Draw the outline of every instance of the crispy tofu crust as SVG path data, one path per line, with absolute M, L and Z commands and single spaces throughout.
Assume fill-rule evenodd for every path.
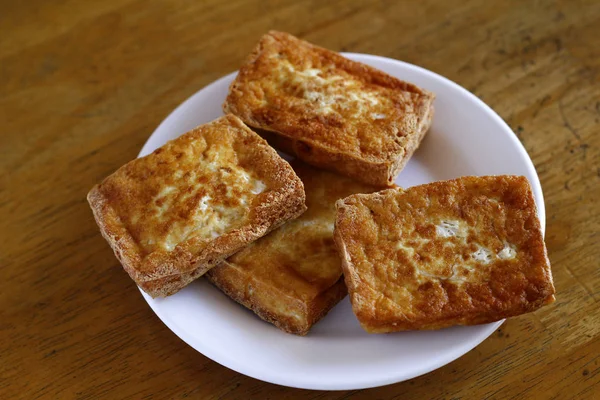
M 235 114 L 250 126 L 269 132 L 268 140 L 276 147 L 318 167 L 333 170 L 366 183 L 382 186 L 390 186 L 419 145 L 432 121 L 434 95 L 412 84 L 402 81 L 364 64 L 349 60 L 337 53 L 311 44 L 286 33 L 272 31 L 261 38 L 257 46 L 245 61 L 233 83 L 223 107 L 224 111 Z
M 533 311 L 554 301 L 554 289 L 550 266 L 531 189 L 526 178 L 517 176 L 488 176 L 484 177 L 468 177 L 422 185 L 405 190 L 391 189 L 368 195 L 353 195 L 337 202 L 337 213 L 334 237 L 340 254 L 354 312 L 364 329 L 371 333 L 442 328 L 454 325 L 469 325 L 486 323 Z
M 368 193 L 378 189 L 326 171 L 316 169 L 295 160 L 292 166 L 305 185 L 307 211 L 297 219 L 288 222 L 280 228 L 250 245 L 208 272 L 205 276 L 232 299 L 254 311 L 260 318 L 271 323 L 286 332 L 303 335 L 348 293 L 342 275 L 341 262 L 333 242 L 333 230 L 336 200 L 354 193 Z
M 302 183 L 289 165 L 264 140 L 245 126 L 237 117 L 229 115 L 200 126 L 161 147 L 149 155 L 129 162 L 92 189 L 87 197 L 101 232 L 113 249 L 117 258 L 134 281 L 152 297 L 171 295 L 244 246 L 305 211 L 305 196 Z

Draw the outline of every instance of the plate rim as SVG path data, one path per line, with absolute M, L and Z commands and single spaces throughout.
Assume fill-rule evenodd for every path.
M 423 375 L 440 368 L 458 359 L 479 345 L 499 328 L 505 320 L 482 325 L 483 329 L 471 340 L 464 345 L 455 347 L 443 357 L 430 365 L 412 369 L 407 373 L 401 372 L 377 379 L 369 378 L 369 383 L 361 382 L 353 382 L 353 377 L 349 377 L 346 385 L 335 384 L 331 385 L 324 381 L 317 382 L 303 377 L 293 381 L 279 377 L 274 378 L 262 370 L 253 369 L 239 363 L 233 358 L 223 359 L 220 353 L 212 351 L 210 347 L 201 347 L 190 338 L 187 332 L 183 330 L 166 315 L 159 310 L 156 302 L 140 288 L 138 288 L 150 307 L 162 323 L 187 345 L 218 364 L 244 375 L 263 381 L 279 385 L 302 389 L 317 390 L 351 390 L 373 388 L 401 382 Z M 535 198 L 540 200 L 536 204 L 542 232 L 544 235 L 546 222 L 545 204 L 540 180 L 532 160 L 523 145 L 505 121 L 488 105 L 474 94 L 455 82 L 437 73 L 422 67 L 403 61 L 381 56 L 361 53 L 343 52 L 343 56 L 363 62 L 370 60 L 391 65 L 399 65 L 405 68 L 413 69 L 431 78 L 439 80 L 457 90 L 473 100 L 504 130 L 517 149 L 523 159 L 530 176 L 535 178 L 531 185 Z M 148 138 L 137 156 L 139 157 L 153 150 L 149 144 L 153 136 L 158 132 L 165 129 L 172 121 L 177 119 L 189 103 L 193 103 L 202 92 L 222 83 L 222 81 L 231 79 L 238 71 L 234 71 L 215 80 L 198 90 L 181 103 L 165 117 Z

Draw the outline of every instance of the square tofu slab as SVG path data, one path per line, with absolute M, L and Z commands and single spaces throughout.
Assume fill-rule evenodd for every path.
M 468 177 L 433 183 L 402 190 L 391 189 L 368 195 L 353 195 L 339 201 L 334 237 L 343 262 L 344 273 L 354 312 L 365 330 L 372 333 L 425 329 L 437 329 L 455 325 L 468 325 L 486 323 L 533 311 L 554 301 L 554 290 L 550 266 L 530 185 L 524 176 L 489 176 L 485 177 Z
M 210 270 L 205 276 L 233 299 L 252 310 L 260 317 L 287 332 L 303 335 L 336 304 L 348 293 L 343 281 L 341 263 L 333 242 L 333 231 L 336 201 L 350 194 L 373 192 L 375 188 L 323 170 L 318 170 L 296 161 L 291 164 L 305 185 L 307 211 L 297 219 L 291 221 L 232 256 L 220 265 Z
M 88 200 L 102 234 L 112 247 L 118 259 L 134 281 L 151 296 L 166 296 L 176 292 L 227 257 L 305 210 L 305 197 L 302 183 L 290 167 L 267 142 L 249 129 L 236 117 L 229 115 L 200 126 L 161 147 L 149 155 L 129 162 L 92 189 L 88 195 Z
M 248 125 L 262 130 L 265 136 L 275 147 L 317 167 L 333 170 L 369 184 L 390 186 L 420 143 L 430 125 L 433 114 L 433 94 L 364 64 L 350 60 L 335 52 L 313 45 L 282 32 L 271 32 L 261 38 L 257 46 L 241 67 L 223 107 L 225 111 L 237 115 Z

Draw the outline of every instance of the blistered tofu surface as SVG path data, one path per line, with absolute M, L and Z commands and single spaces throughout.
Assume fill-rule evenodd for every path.
M 468 177 L 424 185 L 404 190 L 388 190 L 368 196 L 352 196 L 343 203 L 337 229 L 346 251 L 354 285 L 350 290 L 360 319 L 374 331 L 441 327 L 453 324 L 467 324 L 493 321 L 534 309 L 552 300 L 553 289 L 550 268 L 530 187 L 525 177 L 497 176 L 493 177 Z
M 237 115 L 248 124 L 346 154 L 375 161 L 395 159 L 403 154 L 403 150 L 410 137 L 419 134 L 432 105 L 433 96 L 429 93 L 368 66 L 348 59 L 334 52 L 310 44 L 282 32 L 272 32 L 263 37 L 257 47 L 242 67 L 231 89 L 224 108 Z
M 220 120 L 192 131 L 167 144 L 146 157 L 135 160 L 122 168 L 102 182 L 101 189 L 108 202 L 144 253 L 150 253 L 157 250 L 172 251 L 179 244 L 194 237 L 211 240 L 246 223 L 251 204 L 257 195 L 268 189 L 266 183 L 253 172 L 252 163 L 244 158 L 244 145 L 239 126 Z

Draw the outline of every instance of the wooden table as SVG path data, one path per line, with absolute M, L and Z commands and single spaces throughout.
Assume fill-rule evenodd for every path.
M 600 1 L 564 1 L 422 0 L 417 2 L 303 1 L 164 1 L 108 0 L 95 2 L 30 0 L 26 2 L 1 1 L 0 13 L 0 398 L 254 398 L 380 399 L 396 396 L 403 399 L 448 398 L 600 398 Z M 218 77 L 236 69 L 261 34 L 272 28 L 283 30 L 332 49 L 382 55 L 414 63 L 444 75 L 477 94 L 509 123 L 534 161 L 544 189 L 547 212 L 547 243 L 557 290 L 557 303 L 533 314 L 512 319 L 477 348 L 443 368 L 407 382 L 364 391 L 322 392 L 285 388 L 245 377 L 213 362 L 186 345 L 158 320 L 120 267 L 95 225 L 84 197 L 92 185 L 135 156 L 158 123 L 183 100 Z

